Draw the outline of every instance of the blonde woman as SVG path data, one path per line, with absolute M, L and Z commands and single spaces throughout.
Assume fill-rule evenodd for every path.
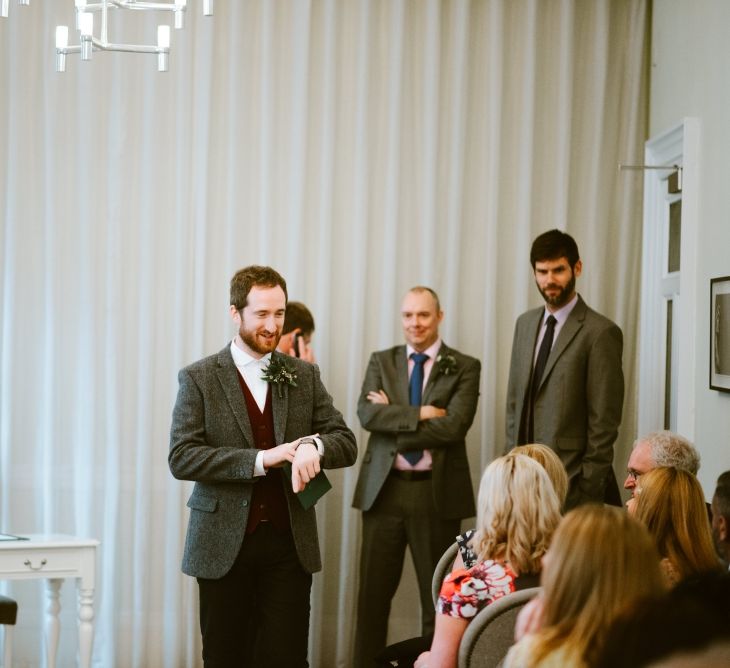
M 543 621 L 540 629 L 523 637 L 509 652 L 504 663 L 504 668 L 559 667 L 583 668 L 592 664 L 601 646 L 609 624 L 622 608 L 646 596 L 659 595 L 664 589 L 658 565 L 657 550 L 645 527 L 618 508 L 590 504 L 579 507 L 566 515 L 555 533 L 551 547 L 543 561 L 542 583 L 543 587 Z
M 629 512 L 646 526 L 654 539 L 661 559 L 660 564 L 666 585 L 671 587 L 689 576 L 720 570 L 720 565 L 714 549 L 710 525 L 708 521 L 705 499 L 699 482 L 695 476 L 687 471 L 669 467 L 659 467 L 641 476 L 637 486 L 637 496 L 628 503 Z
M 501 597 L 518 589 L 537 585 L 541 562 L 560 519 L 560 503 L 552 483 L 545 470 L 539 463 L 523 454 L 509 454 L 492 462 L 484 472 L 479 489 L 477 515 L 477 528 L 471 543 L 479 561 L 473 568 L 454 570 L 444 581 L 438 601 L 434 638 L 429 652 L 421 654 L 415 664 L 415 668 L 430 667 L 452 668 L 457 665 L 458 647 L 467 625 L 480 609 Z
M 569 480 L 564 465 L 556 453 L 546 445 L 534 443 L 515 447 L 510 451 L 509 455 L 522 454 L 538 462 L 545 470 L 554 487 L 561 509 L 563 506 L 568 492 Z M 476 530 L 472 529 L 456 537 L 459 548 L 452 570 L 463 568 L 470 568 L 478 562 L 478 557 L 472 546 L 472 540 Z
M 561 505 L 563 506 L 568 493 L 569 481 L 567 473 L 563 464 L 559 457 L 554 450 L 546 445 L 537 443 L 533 443 L 514 447 L 509 454 L 523 454 L 535 460 L 543 466 L 552 482 Z

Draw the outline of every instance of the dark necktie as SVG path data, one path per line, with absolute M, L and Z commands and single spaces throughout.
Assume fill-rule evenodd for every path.
M 546 325 L 546 329 L 539 349 L 532 376 L 530 391 L 530 404 L 529 421 L 528 442 L 534 441 L 534 405 L 535 397 L 543 375 L 552 346 L 554 338 L 554 331 L 557 321 L 555 317 L 551 315 L 547 318 Z
M 428 355 L 421 353 L 412 353 L 410 356 L 414 363 L 410 378 L 409 389 L 410 405 L 417 406 L 421 406 L 424 375 L 424 364 L 429 359 Z M 402 454 L 411 465 L 416 465 L 419 460 L 423 457 L 423 450 L 403 452 Z
M 544 372 L 554 339 L 554 331 L 557 321 L 554 316 L 550 315 L 547 320 L 545 333 L 538 353 L 533 374 L 532 389 L 533 398 L 536 393 Z

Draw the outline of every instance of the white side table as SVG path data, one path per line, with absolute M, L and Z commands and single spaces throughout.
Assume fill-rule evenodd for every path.
M 25 579 L 45 579 L 48 598 L 48 606 L 45 619 L 45 644 L 48 668 L 55 668 L 60 631 L 60 588 L 64 579 L 73 578 L 77 580 L 78 604 L 79 668 L 90 668 L 94 627 L 94 600 L 96 551 L 99 541 L 94 539 L 82 539 L 72 536 L 53 534 L 27 535 L 28 540 L 0 541 L 0 580 Z

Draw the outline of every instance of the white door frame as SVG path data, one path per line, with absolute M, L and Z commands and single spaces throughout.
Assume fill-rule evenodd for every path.
M 678 295 L 674 302 L 674 339 L 681 354 L 672 359 L 675 394 L 673 403 L 676 416 L 676 430 L 689 439 L 694 440 L 695 416 L 696 323 L 699 316 L 696 296 L 697 274 L 697 242 L 699 218 L 699 156 L 700 124 L 698 118 L 686 118 L 678 126 L 646 142 L 644 159 L 646 165 L 682 165 L 682 205 L 679 283 L 672 288 Z M 674 278 L 666 273 L 668 202 L 666 196 L 666 181 L 670 171 L 646 170 L 644 174 L 644 199 L 640 336 L 639 342 L 638 435 L 663 428 L 664 419 L 666 335 L 666 301 L 663 294 Z

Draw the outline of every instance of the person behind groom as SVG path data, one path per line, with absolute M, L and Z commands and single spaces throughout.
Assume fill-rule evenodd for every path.
M 333 405 L 315 365 L 275 351 L 281 335 L 287 301 L 286 281 L 270 267 L 248 266 L 233 275 L 230 288 L 230 314 L 237 331 L 233 341 L 221 351 L 180 370 L 177 401 L 173 410 L 169 456 L 169 468 L 176 479 L 196 481 L 187 505 L 191 509 L 182 565 L 183 572 L 197 578 L 200 597 L 200 620 L 205 668 L 240 668 L 245 666 L 288 668 L 306 667 L 312 574 L 321 569 L 315 510 L 305 508 L 296 495 L 324 468 L 352 466 L 357 456 L 355 437 Z M 284 475 L 284 464 L 291 464 L 291 475 Z
M 369 362 L 358 403 L 358 414 L 363 427 L 371 432 L 354 493 L 353 506 L 362 510 L 362 535 L 355 649 L 355 666 L 374 666 L 376 656 L 385 648 L 391 600 L 399 584 L 406 549 L 409 545 L 417 576 L 421 605 L 422 636 L 433 632 L 435 612 L 431 592 L 431 582 L 434 570 L 442 554 L 460 532 L 460 520 L 475 515 L 474 497 L 464 439 L 473 421 L 479 396 L 480 362 L 447 346 L 439 338 L 439 325 L 443 317 L 438 297 L 430 288 L 419 286 L 408 291 L 402 302 L 401 315 L 406 344 L 373 353 Z

